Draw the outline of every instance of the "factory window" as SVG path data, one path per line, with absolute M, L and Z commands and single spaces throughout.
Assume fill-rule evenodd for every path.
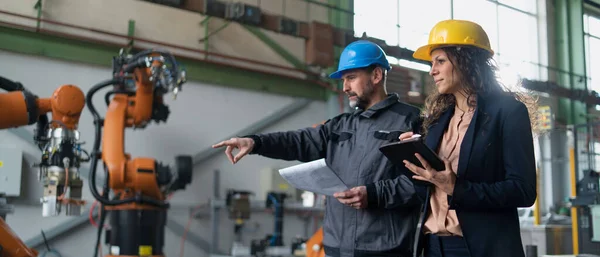
M 538 21 L 536 0 L 506 0 L 490 1 L 454 0 L 453 10 L 455 19 L 466 19 L 474 21 L 480 24 L 488 34 L 492 48 L 495 52 L 495 59 L 499 69 L 499 76 L 502 82 L 510 87 L 517 85 L 521 78 L 525 78 L 535 80 L 546 80 L 540 76 L 541 70 L 544 65 L 540 63 L 540 46 L 542 43 L 538 36 Z
M 354 29 L 359 37 L 363 33 L 367 33 L 368 36 L 380 39 L 385 41 L 387 45 L 397 45 L 398 41 L 397 20 L 398 0 L 380 0 L 381 3 L 376 5 L 364 0 L 360 0 L 354 2 L 354 10 L 355 14 L 354 21 Z
M 520 10 L 524 12 L 526 12 L 534 14 L 537 12 L 537 1 L 535 0 L 497 0 L 500 4 Z
M 600 76 L 598 72 L 592 73 L 592 71 L 600 71 L 600 15 L 596 15 L 591 12 L 587 12 L 584 15 L 584 35 L 585 47 L 587 83 L 588 88 L 597 92 L 600 92 Z
M 355 13 L 354 22 L 356 36 L 361 36 L 364 32 L 368 36 L 382 39 L 389 45 L 396 45 L 413 50 L 427 41 L 429 31 L 438 21 L 446 19 L 467 19 L 478 23 L 487 31 L 492 47 L 495 51 L 495 59 L 500 69 L 500 78 L 506 85 L 513 85 L 517 83 L 519 78 L 540 79 L 541 68 L 539 54 L 539 46 L 542 41 L 538 37 L 538 27 L 537 4 L 536 0 L 423 0 L 419 1 L 405 0 L 384 0 L 383 4 L 373 5 L 370 0 L 354 0 L 354 7 Z M 423 67 L 405 60 L 390 59 L 393 63 L 428 71 L 428 67 Z M 515 27 L 522 28 L 515 31 Z
M 450 5 L 450 0 L 422 0 L 418 1 L 404 0 L 382 0 L 380 4 L 374 5 L 371 0 L 354 0 L 354 7 L 355 14 L 354 21 L 355 36 L 361 37 L 365 32 L 367 36 L 385 40 L 386 45 L 398 46 L 414 50 L 419 46 L 427 42 L 428 34 L 430 30 L 438 21 L 451 18 Z M 429 70 L 429 66 L 389 57 L 390 63 L 427 71 Z

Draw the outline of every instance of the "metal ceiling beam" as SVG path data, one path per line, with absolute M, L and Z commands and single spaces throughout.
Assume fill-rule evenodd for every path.
M 229 138 L 236 137 L 253 134 L 257 133 L 261 131 L 265 128 L 286 117 L 293 114 L 307 106 L 311 101 L 307 99 L 301 99 L 295 101 L 287 106 L 270 115 L 231 135 L 224 138 Z M 216 149 L 209 147 L 193 155 L 193 164 L 196 165 L 210 158 L 216 154 L 222 151 L 222 149 Z
M 221 63 L 177 56 L 179 63 L 186 68 L 188 80 L 241 89 L 245 89 L 297 97 L 302 97 L 317 100 L 325 100 L 326 93 L 329 89 L 321 82 L 298 78 Z M 20 29 L 9 27 L 14 25 L 0 22 L 0 49 L 20 53 L 37 55 L 57 59 L 103 66 L 110 66 L 113 58 L 122 46 L 112 43 L 104 42 L 93 39 L 78 38 L 74 36 L 52 32 L 39 33 L 25 29 Z M 134 39 L 140 43 L 143 39 Z
M 271 38 L 258 27 L 246 25 L 241 25 L 251 33 L 268 46 L 279 55 L 296 68 L 301 69 L 306 69 L 304 62 L 295 56 L 293 54 L 283 47 L 277 42 Z
M 600 9 L 600 0 L 584 0 L 584 3 L 587 4 L 588 4 L 596 8 Z

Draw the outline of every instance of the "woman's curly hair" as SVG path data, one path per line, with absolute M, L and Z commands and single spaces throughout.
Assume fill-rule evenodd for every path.
M 453 67 L 458 69 L 460 83 L 465 87 L 467 96 L 467 102 L 470 107 L 475 107 L 476 103 L 474 97 L 478 94 L 506 94 L 511 95 L 525 104 L 528 110 L 532 128 L 535 134 L 538 132 L 538 118 L 537 99 L 531 95 L 521 92 L 514 92 L 501 84 L 498 80 L 496 74 L 497 68 L 488 52 L 482 49 L 474 47 L 457 47 L 453 46 L 441 48 L 448 56 L 449 61 L 453 64 Z M 434 91 L 430 93 L 425 101 L 425 108 L 423 124 L 423 131 L 426 135 L 428 127 L 438 120 L 440 116 L 446 109 L 455 104 L 456 100 L 453 94 L 440 94 L 434 86 Z

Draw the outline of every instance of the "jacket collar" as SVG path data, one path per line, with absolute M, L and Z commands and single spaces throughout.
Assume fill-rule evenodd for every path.
M 381 111 L 385 109 L 398 102 L 399 100 L 399 96 L 395 93 L 391 93 L 393 94 L 388 94 L 387 98 L 377 103 L 371 107 L 366 110 L 358 109 L 354 112 L 354 116 L 359 114 L 364 117 L 369 118 L 370 118 Z
M 477 106 L 471 122 L 468 127 L 461 144 L 459 161 L 458 165 L 457 176 L 459 178 L 464 175 L 469 160 L 474 139 L 474 136 L 479 128 L 478 123 L 480 117 L 485 111 L 485 102 L 489 100 L 489 95 L 485 95 L 477 94 Z M 446 110 L 445 110 L 437 121 L 429 127 L 426 139 L 426 143 L 428 147 L 437 152 L 438 148 L 444 133 L 446 130 L 455 110 L 455 106 L 451 106 Z

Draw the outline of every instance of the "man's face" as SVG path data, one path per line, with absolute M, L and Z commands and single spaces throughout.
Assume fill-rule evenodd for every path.
M 369 105 L 374 94 L 374 84 L 372 80 L 372 76 L 373 75 L 364 70 L 359 69 L 355 70 L 351 70 L 344 73 L 342 77 L 343 83 L 343 90 L 347 95 L 349 99 L 349 106 L 353 109 L 357 107 L 363 109 Z

